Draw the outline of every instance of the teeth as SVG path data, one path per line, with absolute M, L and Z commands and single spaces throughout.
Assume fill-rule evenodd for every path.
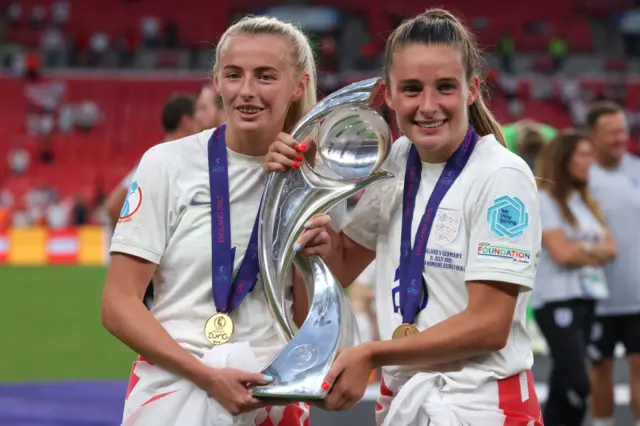
M 444 124 L 444 120 L 441 120 L 441 121 L 426 123 L 418 123 L 420 127 L 427 128 L 434 128 L 439 127 Z
M 260 111 L 260 109 L 256 108 L 238 108 L 241 112 L 250 114 L 252 113 L 256 113 Z

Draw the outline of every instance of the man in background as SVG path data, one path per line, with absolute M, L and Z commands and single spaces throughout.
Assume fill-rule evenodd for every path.
M 226 118 L 223 107 L 222 98 L 215 90 L 212 84 L 208 83 L 202 88 L 196 104 L 195 118 L 201 130 L 216 128 L 220 126 L 225 122 Z
M 638 220 L 640 216 L 640 160 L 628 154 L 629 133 L 624 111 L 615 103 L 604 102 L 593 105 L 587 115 L 587 121 L 594 147 L 596 162 L 590 169 L 589 178 L 590 190 L 603 212 L 617 246 L 617 257 L 604 267 L 609 290 L 609 298 L 598 302 L 596 313 L 597 317 L 592 329 L 588 351 L 592 364 L 593 426 L 613 426 L 614 404 L 614 354 L 616 345 L 620 343 L 624 346 L 630 367 L 631 409 L 636 420 L 636 426 L 640 426 L 640 228 Z
M 175 95 L 167 100 L 162 110 L 161 117 L 164 134 L 163 142 L 180 139 L 194 134 L 198 132 L 200 128 L 195 116 L 195 102 L 192 97 L 184 95 Z M 108 212 L 112 227 L 115 228 L 123 205 L 133 178 L 135 171 L 135 167 L 111 193 L 106 200 L 105 205 Z

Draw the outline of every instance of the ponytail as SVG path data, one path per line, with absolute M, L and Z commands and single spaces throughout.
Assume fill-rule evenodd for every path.
M 506 147 L 506 142 L 504 134 L 501 127 L 485 103 L 481 92 L 479 95 L 475 102 L 469 107 L 469 118 L 470 122 L 476 131 L 480 136 L 485 136 L 492 133 L 498 141 L 504 146 Z

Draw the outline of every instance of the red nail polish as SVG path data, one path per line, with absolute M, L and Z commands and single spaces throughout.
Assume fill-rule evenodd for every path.
M 323 381 L 322 386 L 321 385 L 322 389 L 322 390 L 327 391 L 331 386 L 331 385 L 328 381 L 324 380 L 326 381 Z
M 300 164 L 297 162 L 293 162 L 292 167 L 296 169 L 299 169 L 300 168 Z
M 297 162 L 299 162 L 303 161 L 303 157 L 301 155 L 297 154 L 296 157 L 295 156 Z
M 303 144 L 299 144 L 296 148 L 296 150 L 303 153 L 307 151 L 307 145 Z

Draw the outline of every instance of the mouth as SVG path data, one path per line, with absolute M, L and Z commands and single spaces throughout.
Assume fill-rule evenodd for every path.
M 448 119 L 442 119 L 444 120 L 432 121 L 414 121 L 414 124 L 422 128 L 427 129 L 435 129 L 441 127 L 447 122 L 448 122 Z
M 252 117 L 258 114 L 265 109 L 263 108 L 262 108 L 254 106 L 241 106 L 236 108 L 236 109 L 242 116 L 247 117 L 247 118 Z

